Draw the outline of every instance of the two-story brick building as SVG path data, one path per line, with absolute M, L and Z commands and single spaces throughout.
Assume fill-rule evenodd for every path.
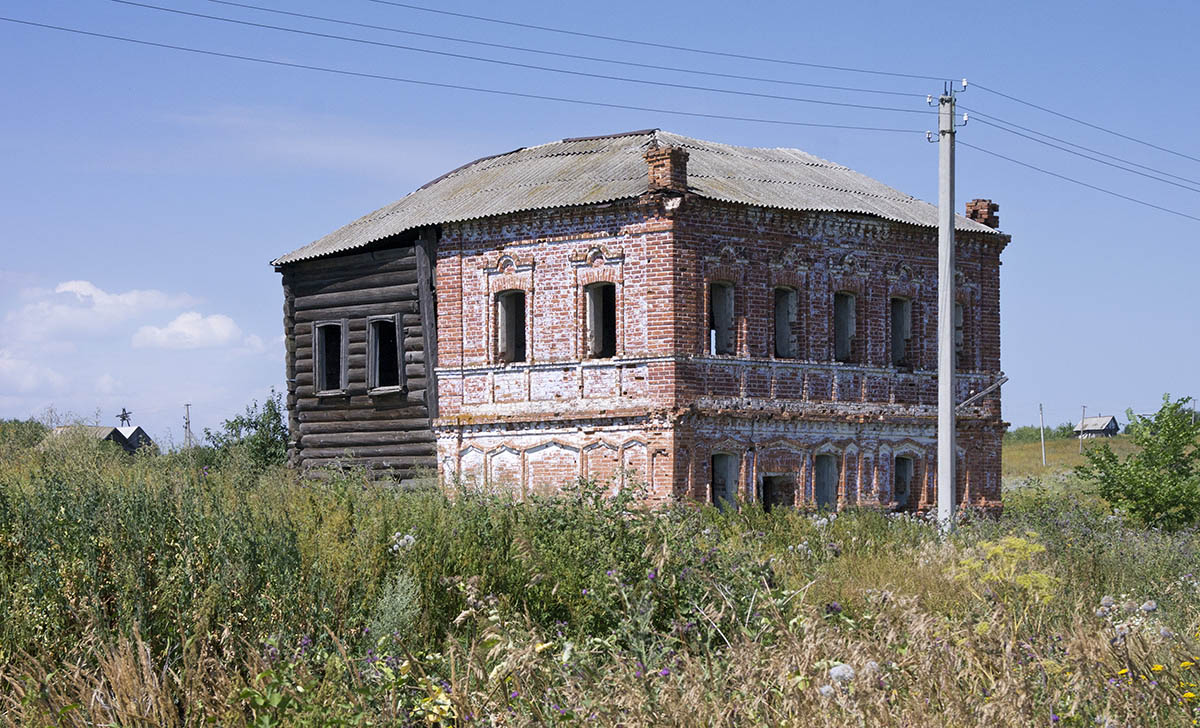
M 373 467 L 406 469 L 435 462 L 443 477 L 529 492 L 548 492 L 579 477 L 648 487 L 652 499 L 757 500 L 769 505 L 924 507 L 934 504 L 936 392 L 936 208 L 853 171 L 797 150 L 733 147 L 653 130 L 603 137 L 569 139 L 478 160 L 274 263 L 284 276 L 293 462 L 308 466 L 343 457 Z M 956 316 L 960 400 L 999 377 L 999 257 L 1009 238 L 995 230 L 997 205 L 977 199 L 957 221 L 958 278 Z M 999 507 L 1001 422 L 999 394 L 990 394 L 958 415 L 959 503 Z

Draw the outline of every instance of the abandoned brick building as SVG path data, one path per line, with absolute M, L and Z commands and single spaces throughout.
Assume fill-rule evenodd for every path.
M 340 459 L 409 474 L 417 467 L 437 465 L 442 477 L 531 492 L 551 491 L 581 476 L 615 484 L 644 483 L 652 499 L 687 498 L 811 506 L 869 505 L 921 510 L 935 503 L 936 335 L 936 208 L 842 166 L 796 150 L 736 147 L 650 130 L 603 137 L 569 139 L 477 160 L 273 263 L 283 275 L 292 462 L 307 468 Z M 999 257 L 1009 238 L 997 230 L 997 204 L 977 199 L 957 221 L 956 339 L 959 400 L 997 380 L 1000 368 Z M 998 508 L 1002 423 L 998 391 L 962 410 L 958 419 L 958 503 Z

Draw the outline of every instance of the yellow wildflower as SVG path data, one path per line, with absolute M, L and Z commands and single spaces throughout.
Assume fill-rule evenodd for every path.
M 1122 669 L 1118 671 L 1117 675 L 1124 675 L 1128 673 L 1130 671 L 1126 668 L 1122 668 Z
M 1189 661 L 1184 661 L 1180 663 L 1180 668 L 1189 668 L 1195 665 L 1196 663 L 1192 661 L 1188 660 Z
M 1191 700 L 1196 698 L 1196 694 L 1190 691 L 1185 693 L 1184 693 L 1182 697 L 1187 700 Z
M 553 646 L 553 642 L 545 642 L 537 644 L 534 648 L 535 653 L 540 653 Z
M 1161 671 L 1164 669 L 1164 665 L 1158 664 L 1156 664 L 1152 666 L 1151 670 L 1155 672 Z

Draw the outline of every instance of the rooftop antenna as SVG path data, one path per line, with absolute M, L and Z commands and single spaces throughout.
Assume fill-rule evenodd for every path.
M 128 426 L 131 424 L 131 420 L 133 413 L 128 411 L 123 407 L 121 412 L 117 416 L 118 419 L 122 426 Z

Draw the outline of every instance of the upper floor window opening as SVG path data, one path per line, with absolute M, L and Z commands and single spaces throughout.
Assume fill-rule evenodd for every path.
M 856 297 L 853 293 L 845 292 L 839 292 L 834 294 L 834 360 L 840 362 L 849 362 L 853 361 L 856 330 Z
M 896 367 L 905 367 L 911 365 L 910 352 L 912 333 L 912 301 L 905 298 L 891 298 L 890 303 L 891 357 L 891 364 Z
M 501 362 L 525 362 L 527 357 L 526 334 L 526 295 L 524 290 L 509 290 L 496 294 L 496 343 L 497 359 Z
M 587 315 L 587 358 L 613 358 L 616 354 L 617 329 L 616 316 L 616 284 L 604 282 L 590 285 L 585 288 Z
M 793 288 L 777 287 L 774 291 L 773 321 L 774 343 L 774 357 L 779 358 L 794 358 L 798 356 L 794 330 L 797 311 L 797 293 Z
M 339 322 L 317 322 L 314 326 L 313 354 L 314 360 L 314 386 L 316 393 L 341 393 L 345 390 L 347 382 L 347 327 L 345 321 Z
M 392 316 L 368 317 L 368 354 L 367 379 L 368 389 L 372 391 L 400 389 L 406 385 L 406 379 L 404 367 L 403 332 L 401 316 L 399 314 Z
M 732 283 L 724 282 L 712 282 L 709 289 L 709 353 L 715 355 L 730 355 L 735 353 L 734 346 L 734 287 Z

